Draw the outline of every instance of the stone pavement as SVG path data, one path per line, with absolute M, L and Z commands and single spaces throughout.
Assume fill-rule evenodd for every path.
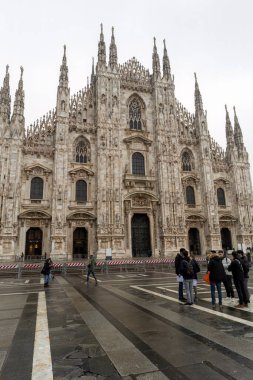
M 44 289 L 39 277 L 26 277 L 18 279 L 0 277 L 0 380 L 81 379 L 91 380 L 100 379 L 128 379 L 144 380 L 155 379 L 210 380 L 235 379 L 242 380 L 253 379 L 253 297 L 249 308 L 239 310 L 235 309 L 235 302 L 224 299 L 223 312 L 211 310 L 209 286 L 200 280 L 198 285 L 199 293 L 199 302 L 193 306 L 184 306 L 177 301 L 177 285 L 173 272 L 154 272 L 104 274 L 98 275 L 99 283 L 97 287 L 92 279 L 87 288 L 84 277 L 77 275 L 64 277 L 56 276 L 49 288 Z M 253 293 L 253 280 L 248 285 Z

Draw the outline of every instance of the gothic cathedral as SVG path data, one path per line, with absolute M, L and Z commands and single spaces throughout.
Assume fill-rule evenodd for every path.
M 67 260 L 85 258 L 92 252 L 102 259 L 111 250 L 113 258 L 174 256 L 181 246 L 198 255 L 205 255 L 207 249 L 228 249 L 237 248 L 239 244 L 253 246 L 253 207 L 249 160 L 235 109 L 233 127 L 226 108 L 226 134 L 227 144 L 225 152 L 210 136 L 197 78 L 195 74 L 195 114 L 189 113 L 175 97 L 175 86 L 165 43 L 161 70 L 155 39 L 152 58 L 152 74 L 141 65 L 135 57 L 122 65 L 118 63 L 117 50 L 113 28 L 107 62 L 103 30 L 101 26 L 96 69 L 93 63 L 90 81 L 86 88 L 71 97 L 68 78 L 68 70 L 65 46 L 60 72 L 56 107 L 29 128 L 25 128 L 24 109 L 23 68 L 15 96 L 12 114 L 11 107 L 8 65 L 0 94 L 0 219 L 0 260 L 11 259 L 22 252 L 28 258 L 38 258 L 46 252 L 55 260 L 60 259 Z

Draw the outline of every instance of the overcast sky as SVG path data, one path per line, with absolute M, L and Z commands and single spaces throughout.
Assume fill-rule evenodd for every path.
M 124 1 L 118 0 L 9 0 L 0 2 L 0 85 L 2 85 L 6 64 L 10 65 L 12 101 L 20 74 L 19 66 L 24 66 L 25 108 L 26 125 L 32 123 L 55 106 L 59 72 L 63 51 L 63 45 L 67 44 L 67 58 L 69 69 L 70 88 L 72 94 L 83 88 L 91 71 L 91 63 L 93 55 L 97 60 L 97 46 L 100 30 L 100 23 L 103 22 L 107 53 L 109 46 L 112 25 L 114 26 L 119 62 L 123 63 L 134 56 L 147 68 L 151 70 L 152 62 L 153 36 L 157 37 L 157 46 L 162 60 L 163 42 L 165 37 L 172 71 L 175 77 L 176 97 L 190 112 L 194 112 L 194 71 L 197 75 L 204 105 L 208 113 L 208 121 L 210 133 L 221 146 L 225 149 L 225 112 L 224 107 L 226 103 L 233 121 L 233 108 L 235 104 L 252 167 L 253 156 L 252 149 L 253 144 L 252 131 L 253 110 L 252 105 L 253 73 L 253 51 L 252 47 L 253 33 L 253 2 L 249 0 L 133 0 Z

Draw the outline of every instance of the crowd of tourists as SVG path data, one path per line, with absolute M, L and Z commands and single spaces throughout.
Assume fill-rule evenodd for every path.
M 233 251 L 230 258 L 226 252 L 220 251 L 217 252 L 212 250 L 207 255 L 207 272 L 203 278 L 206 282 L 210 284 L 212 307 L 216 311 L 216 289 L 218 294 L 218 300 L 219 310 L 222 311 L 222 285 L 224 285 L 226 293 L 227 299 L 232 302 L 235 300 L 234 286 L 237 292 L 238 298 L 238 304 L 235 305 L 236 308 L 242 308 L 247 307 L 250 302 L 250 293 L 248 288 L 248 284 L 250 263 L 242 250 Z M 175 259 L 175 269 L 179 286 L 178 289 L 178 295 L 179 301 L 185 305 L 192 305 L 198 301 L 197 287 L 198 279 L 198 273 L 200 272 L 200 268 L 194 257 L 190 255 L 186 249 L 181 248 Z M 186 299 L 184 296 L 184 288 L 186 293 Z

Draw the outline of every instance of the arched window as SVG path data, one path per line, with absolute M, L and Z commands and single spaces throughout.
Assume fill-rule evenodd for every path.
M 82 140 L 78 142 L 75 148 L 75 161 L 79 163 L 87 163 L 89 159 L 88 160 L 89 154 L 89 150 L 88 146 L 84 140 Z
M 87 183 L 83 180 L 78 180 L 76 183 L 76 202 L 86 202 L 87 200 Z
M 182 170 L 185 171 L 192 171 L 192 161 L 189 153 L 188 152 L 184 152 L 182 156 Z
M 217 195 L 218 205 L 221 206 L 225 206 L 226 204 L 225 197 L 225 193 L 223 189 L 222 188 L 218 188 L 217 191 Z
M 43 179 L 39 177 L 34 177 L 31 181 L 30 198 L 31 199 L 37 199 L 35 200 L 43 199 Z
M 191 186 L 187 186 L 186 189 L 186 199 L 187 205 L 194 207 L 195 207 L 195 197 L 194 188 Z
M 141 111 L 141 106 L 138 100 L 137 99 L 133 99 L 130 104 L 129 107 L 129 115 L 130 125 L 130 129 L 139 130 L 143 129 L 142 128 Z
M 144 158 L 142 154 L 138 152 L 135 152 L 132 156 L 132 174 L 135 175 L 145 175 L 145 169 Z

